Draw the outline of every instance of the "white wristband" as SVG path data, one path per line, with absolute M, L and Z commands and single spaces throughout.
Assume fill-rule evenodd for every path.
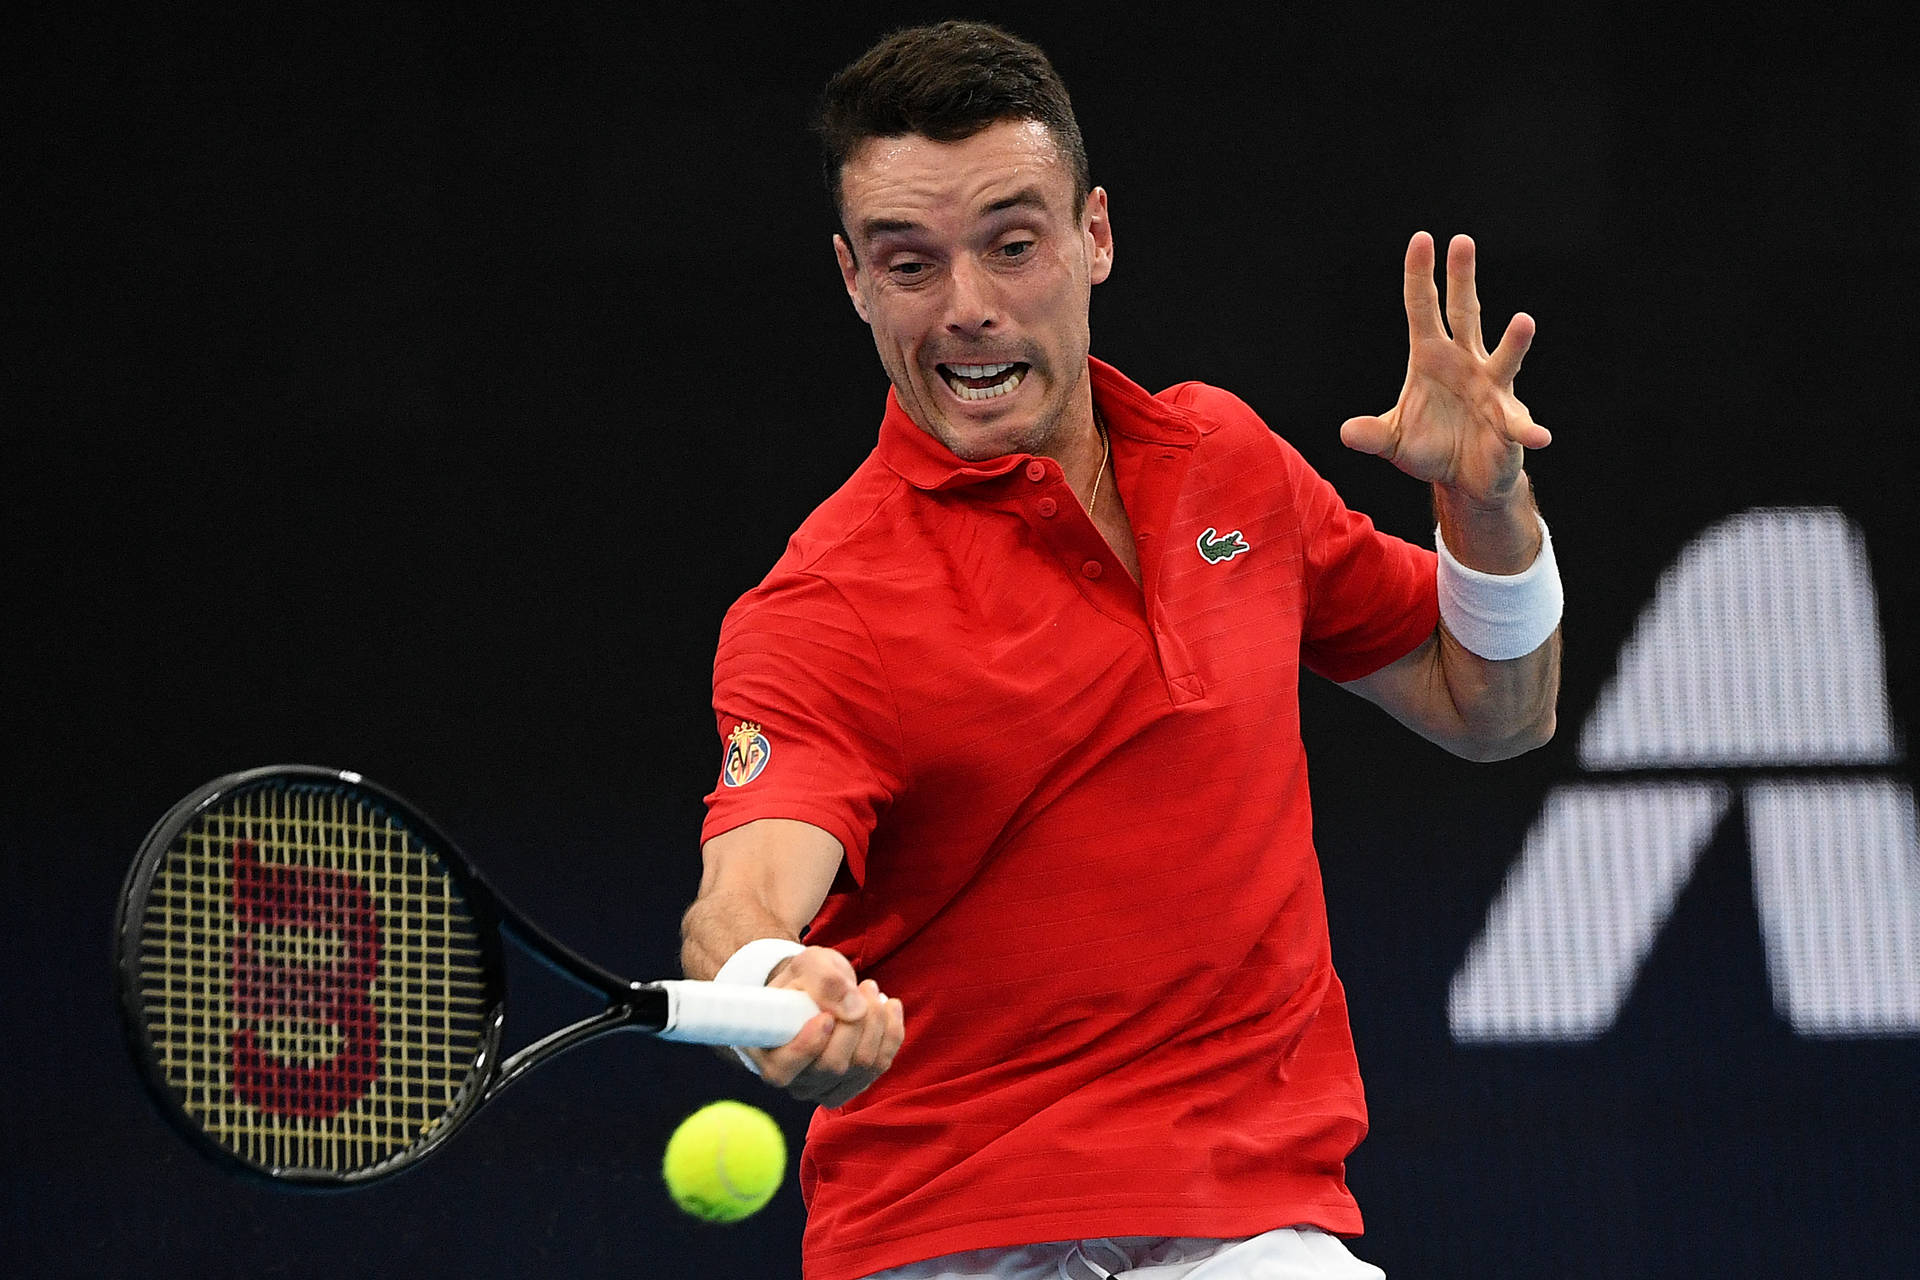
M 729 957 L 712 979 L 715 983 L 750 986 L 764 986 L 773 968 L 782 961 L 805 950 L 804 945 L 788 939 L 762 938 L 745 944 Z M 745 1050 L 734 1046 L 733 1051 L 745 1067 L 756 1075 L 760 1075 L 758 1064 Z
M 1542 542 L 1533 564 L 1517 575 L 1488 574 L 1460 564 L 1448 550 L 1436 526 L 1437 580 L 1440 614 L 1450 633 L 1469 651 L 1489 660 L 1510 660 L 1533 652 L 1551 636 L 1560 622 L 1563 609 L 1563 591 L 1547 526 L 1536 512 Z

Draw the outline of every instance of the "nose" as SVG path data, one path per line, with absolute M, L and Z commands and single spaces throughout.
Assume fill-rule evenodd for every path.
M 945 327 L 951 334 L 976 335 L 992 329 L 997 323 L 997 309 L 992 280 L 979 264 L 963 256 L 951 268 Z

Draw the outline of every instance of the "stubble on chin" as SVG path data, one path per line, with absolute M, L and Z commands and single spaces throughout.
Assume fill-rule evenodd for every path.
M 1064 403 L 1043 409 L 1041 416 L 1023 427 L 1002 428 L 995 426 L 960 432 L 943 413 L 944 397 L 949 392 L 937 370 L 929 373 L 929 383 L 923 388 L 913 385 L 904 368 L 896 369 L 883 355 L 882 362 L 902 406 L 917 405 L 918 413 L 911 407 L 908 415 L 925 431 L 962 461 L 977 463 L 1011 455 L 1047 453 L 1058 436 L 1068 408 Z M 1032 354 L 1026 354 L 1030 379 L 1040 375 L 1041 361 Z
M 1045 453 L 1057 434 L 1061 415 L 1055 414 L 1024 429 L 1006 435 L 961 437 L 943 424 L 935 423 L 931 432 L 954 456 L 968 462 L 982 462 L 1009 455 Z
M 931 422 L 920 425 L 959 459 L 969 462 L 982 462 L 1015 454 L 1046 454 L 1058 435 L 1066 412 L 1064 406 L 1055 406 L 1046 411 L 1039 419 L 1024 426 L 1005 430 L 994 428 L 962 434 L 936 413 L 929 411 Z

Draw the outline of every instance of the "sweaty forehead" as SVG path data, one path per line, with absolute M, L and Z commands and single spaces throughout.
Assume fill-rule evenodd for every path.
M 1003 121 L 956 142 L 941 142 L 916 134 L 868 139 L 850 156 L 841 173 L 842 210 L 848 230 L 865 239 L 867 228 L 906 224 L 930 229 L 970 221 L 1024 192 L 1040 192 L 1047 206 L 1065 214 L 1071 206 L 1072 173 L 1047 127 L 1038 121 Z

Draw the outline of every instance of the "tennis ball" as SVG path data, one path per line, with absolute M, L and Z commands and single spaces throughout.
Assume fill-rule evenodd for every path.
M 663 1161 L 663 1176 L 672 1199 L 688 1214 L 707 1221 L 735 1222 L 755 1213 L 768 1203 L 784 1178 L 786 1159 L 785 1139 L 775 1121 L 765 1111 L 738 1101 L 722 1100 L 700 1108 L 683 1121 L 668 1140 Z

